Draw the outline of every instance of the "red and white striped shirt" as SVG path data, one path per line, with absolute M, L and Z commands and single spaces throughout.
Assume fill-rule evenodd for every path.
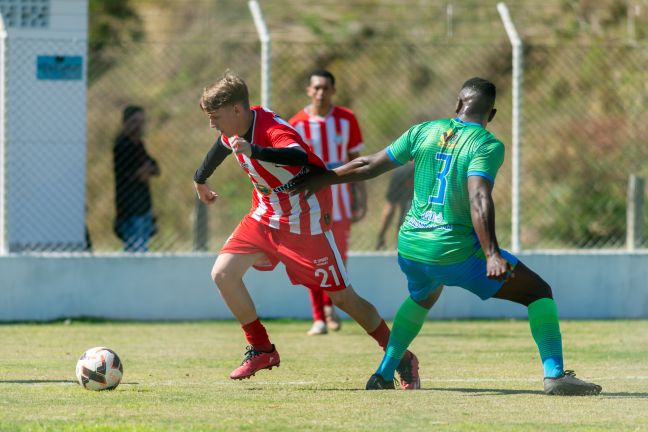
M 281 165 L 254 159 L 242 154 L 236 156 L 242 168 L 248 175 L 254 186 L 250 216 L 256 220 L 272 228 L 299 234 L 319 234 L 326 230 L 330 229 L 331 195 L 329 188 L 324 188 L 306 200 L 303 194 L 291 196 L 288 190 L 294 178 L 307 172 L 308 167 Z M 281 148 L 299 146 L 305 150 L 310 164 L 325 167 L 324 163 L 312 152 L 292 126 L 271 111 L 255 105 L 252 110 L 255 114 L 251 143 L 263 147 Z M 228 137 L 221 136 L 223 144 L 231 149 Z
M 299 133 L 317 156 L 321 158 L 330 170 L 346 163 L 350 160 L 349 153 L 357 153 L 363 148 L 363 141 L 359 125 L 354 113 L 349 109 L 340 106 L 334 105 L 329 113 L 324 117 L 312 115 L 305 109 L 301 110 L 288 121 Z M 332 195 L 332 209 L 334 221 L 349 220 L 352 215 L 351 203 L 352 199 L 350 184 L 345 184 L 331 185 Z

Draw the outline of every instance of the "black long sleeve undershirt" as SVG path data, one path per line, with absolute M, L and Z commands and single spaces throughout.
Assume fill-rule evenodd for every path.
M 308 156 L 306 152 L 298 146 L 292 147 L 277 148 L 271 147 L 263 147 L 253 144 L 251 146 L 251 158 L 282 165 L 297 166 L 303 166 L 308 164 Z
M 208 178 L 212 175 L 215 170 L 225 159 L 231 152 L 223 143 L 220 136 L 208 152 L 194 175 L 194 181 L 199 184 L 204 184 Z
M 263 147 L 251 143 L 251 158 L 259 160 L 283 165 L 296 166 L 309 165 L 307 153 L 298 146 L 281 148 Z M 206 181 L 231 152 L 223 143 L 220 137 L 208 152 L 194 176 L 194 181 L 203 185 Z

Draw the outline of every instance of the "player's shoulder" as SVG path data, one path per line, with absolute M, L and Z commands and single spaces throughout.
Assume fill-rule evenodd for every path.
M 304 108 L 302 108 L 291 117 L 288 121 L 291 125 L 294 125 L 301 122 L 308 121 L 310 116 Z
M 440 133 L 444 132 L 451 127 L 451 122 L 447 119 L 434 119 L 425 121 L 415 124 L 410 127 L 409 132 L 413 137 L 425 138 L 429 136 L 436 131 Z
M 489 145 L 499 147 L 499 146 L 504 147 L 504 143 L 496 136 L 490 131 L 482 127 L 476 136 L 476 140 L 479 145 Z
M 342 106 L 338 105 L 334 105 L 332 111 L 332 115 L 335 116 L 343 118 L 355 118 L 356 117 L 354 111 L 347 107 Z

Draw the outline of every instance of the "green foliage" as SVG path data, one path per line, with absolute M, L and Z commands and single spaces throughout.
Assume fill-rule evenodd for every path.
M 117 60 L 114 56 L 114 51 L 124 47 L 129 42 L 141 41 L 144 37 L 143 22 L 131 0 L 89 0 L 89 9 L 89 77 L 93 80 L 108 70 Z

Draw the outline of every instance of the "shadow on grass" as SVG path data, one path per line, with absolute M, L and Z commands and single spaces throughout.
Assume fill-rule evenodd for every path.
M 512 395 L 523 394 L 544 395 L 544 392 L 537 390 L 526 390 L 504 389 L 491 389 L 469 388 L 430 388 L 421 390 L 454 392 L 473 393 L 484 395 Z M 605 390 L 597 397 L 602 398 L 648 398 L 648 393 L 615 392 L 605 392 Z
M 56 380 L 38 379 L 34 379 L 28 380 L 27 378 L 23 380 L 0 380 L 0 384 L 38 384 L 59 383 L 63 383 L 78 384 L 77 380 Z M 139 382 L 122 382 L 121 385 L 139 385 Z
M 55 383 L 78 383 L 74 380 L 45 380 L 47 379 L 40 380 L 38 379 L 28 380 L 0 380 L 0 384 L 32 384 Z

